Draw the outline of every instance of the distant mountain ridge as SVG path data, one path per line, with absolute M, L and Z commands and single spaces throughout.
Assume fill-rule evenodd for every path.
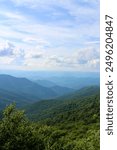
M 75 89 L 77 90 L 87 86 L 98 85 L 99 87 L 100 83 L 100 78 L 98 77 L 71 77 L 73 76 L 69 77 L 71 76 L 66 77 L 68 76 L 64 77 L 59 77 L 53 76 L 55 77 L 50 77 L 45 80 L 47 80 L 51 82 L 53 82 L 59 86 L 67 87 L 70 88 Z
M 88 93 L 87 91 L 87 87 L 86 87 L 83 89 L 79 90 L 79 93 L 75 90 L 71 88 L 58 85 L 52 81 L 47 81 L 45 80 L 41 82 L 40 80 L 36 83 L 26 78 L 18 78 L 13 76 L 2 74 L 0 74 L 0 109 L 13 102 L 16 102 L 17 106 L 21 106 L 36 102 L 41 100 L 50 99 L 61 99 L 72 98 L 73 95 L 78 95 L 75 97 L 80 97 L 84 96 L 84 92 L 86 96 L 87 95 L 91 95 L 89 94 L 96 91 L 95 90 L 96 86 L 95 87 L 94 85 L 92 89 L 90 85 L 90 92 L 89 91 L 89 86 L 88 89 Z M 68 79 L 65 79 L 65 83 L 67 80 Z M 68 83 L 73 81 L 71 80 L 72 81 L 68 81 Z M 75 78 L 74 81 L 72 82 L 75 82 Z M 77 81 L 76 84 L 78 85 Z M 45 87 L 44 85 L 45 83 Z M 76 93 L 74 92 L 76 91 Z
M 19 104 L 24 105 L 21 103 L 30 103 L 44 99 L 52 99 L 68 93 L 74 91 L 71 89 L 67 88 L 58 86 L 50 88 L 49 87 L 45 87 L 29 80 L 30 79 L 24 78 L 19 78 L 8 75 L 3 75 L 5 74 L 1 75 L 0 76 L 0 102 L 3 104 L 0 106 L 8 104 L 11 102 L 15 102 L 14 101 Z
M 39 84 L 40 85 L 47 87 L 50 87 L 48 88 L 55 86 L 57 86 L 57 84 L 51 81 L 45 80 L 36 80 L 35 82 Z
M 56 93 L 55 93 L 50 89 L 39 85 L 25 78 L 17 78 L 12 76 L 6 75 L 0 75 L 0 88 L 6 90 L 17 93 L 21 92 L 19 93 L 21 93 L 35 96 L 39 98 L 39 99 L 52 97 L 56 96 Z

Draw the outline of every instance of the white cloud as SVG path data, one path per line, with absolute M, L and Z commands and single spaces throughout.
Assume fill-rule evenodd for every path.
M 0 15 L 1 15 L 7 18 L 8 19 L 14 19 L 16 20 L 14 21 L 19 20 L 21 21 L 22 19 L 22 21 L 25 20 L 25 17 L 17 12 L 14 12 L 14 13 L 10 11 L 6 11 L 2 10 L 0 11 Z
M 9 10 L 6 9 L 0 10 L 0 18 L 1 16 L 0 25 L 0 41 L 7 40 L 12 42 L 6 42 L 6 44 L 1 45 L 0 50 L 0 58 L 1 62 L 5 64 L 5 61 L 10 64 L 19 65 L 25 68 L 40 69 L 40 68 L 65 69 L 63 70 L 69 69 L 80 70 L 85 68 L 91 70 L 99 68 L 99 51 L 96 49 L 99 47 L 99 43 L 95 39 L 99 40 L 99 9 L 97 12 L 96 9 L 98 6 L 99 1 L 95 0 L 84 0 L 80 2 L 73 0 L 42 0 L 44 1 L 36 0 L 11 0 L 13 5 L 15 9 Z M 81 3 L 84 2 L 88 5 L 83 6 Z M 90 7 L 89 3 L 90 3 L 95 7 Z M 88 47 L 93 45 L 95 48 Z M 84 48 L 85 46 L 90 48 Z M 42 16 L 39 15 L 42 13 Z M 25 7 L 27 11 L 26 13 Z M 57 21 L 57 17 L 59 18 Z
M 4 43 L 0 43 L 0 56 L 4 56 L 2 57 L 7 56 L 12 56 L 13 54 L 14 46 L 10 43 L 5 42 L 7 43 L 2 44 Z
M 38 36 L 36 37 L 37 36 L 33 37 L 27 37 L 22 40 L 23 42 L 33 45 L 38 49 L 42 49 L 46 47 L 46 46 L 50 46 L 51 44 L 47 41 L 43 39 L 40 38 L 40 40 Z
M 71 55 L 67 55 L 66 57 L 66 55 L 62 56 L 54 55 L 47 57 L 46 58 L 43 62 L 46 64 L 42 64 L 45 66 L 43 67 L 47 66 L 51 66 L 52 68 L 52 66 L 56 68 L 63 69 L 65 68 L 73 70 L 81 70 L 83 71 L 84 69 L 89 70 L 99 70 L 99 53 L 97 49 L 93 48 L 84 48 L 86 49 L 79 50 Z
M 90 60 L 99 59 L 99 51 L 96 49 L 92 47 L 88 47 L 90 48 L 85 48 L 80 50 L 73 55 L 75 61 L 79 63 L 77 64 L 87 64 L 85 63 L 92 61 Z
M 2 66 L 2 64 L 6 65 L 10 65 L 14 60 L 14 59 L 7 56 L 7 57 L 2 58 L 4 57 L 0 57 L 0 62 Z
M 27 59 L 32 59 L 30 58 L 34 59 L 38 59 L 42 58 L 44 54 L 42 50 L 36 49 L 31 49 L 33 50 L 29 49 L 31 50 L 25 50 L 24 54 L 24 58 Z
M 88 21 L 85 21 L 85 26 L 83 22 L 80 26 L 79 20 L 83 20 L 83 14 L 80 13 L 84 13 L 91 17 L 94 16 L 95 19 L 95 13 L 97 13 L 98 12 L 91 8 L 86 8 L 82 7 L 75 3 L 71 0 L 67 0 L 61 1 L 63 0 L 58 1 L 54 0 L 46 0 L 42 1 L 34 0 L 21 0 L 23 1 L 17 0 L 12 0 L 13 2 L 19 4 L 17 5 L 22 5 L 26 4 L 31 5 L 33 4 L 38 6 L 37 7 L 45 6 L 47 5 L 50 7 L 59 6 L 68 10 L 74 16 L 78 18 L 76 22 L 72 20 L 68 20 L 67 23 L 63 20 L 55 22 L 57 23 L 49 22 L 42 22 L 39 20 L 35 21 L 32 13 L 32 16 L 25 14 L 21 15 L 21 14 L 17 12 L 18 13 L 8 11 L 4 11 L 4 15 L 11 17 L 11 20 L 6 21 L 6 20 L 1 22 L 0 29 L 1 27 L 0 33 L 4 38 L 9 39 L 11 38 L 15 39 L 21 43 L 21 41 L 25 42 L 24 44 L 26 45 L 26 41 L 30 46 L 35 44 L 39 44 L 40 43 L 39 39 L 42 39 L 52 45 L 56 42 L 56 45 L 63 45 L 63 43 L 67 43 L 75 41 L 82 43 L 84 42 L 86 37 L 90 35 L 91 36 L 99 36 L 99 30 L 96 30 L 100 27 L 99 26 L 96 21 L 94 23 L 88 25 Z M 45 45 L 45 43 L 41 41 L 41 46 Z M 53 13 L 58 13 L 54 10 L 55 12 Z M 82 19 L 80 17 L 81 15 Z M 91 20 L 91 19 L 92 18 L 88 19 Z M 27 36 L 28 33 L 28 38 Z
M 10 57 L 16 57 L 22 55 L 23 53 L 22 49 L 18 48 L 15 46 L 13 46 L 15 45 L 9 42 L 10 41 L 7 41 L 0 43 L 0 56 L 3 57 L 9 56 Z
M 100 42 L 101 41 L 89 41 L 84 44 L 89 45 L 97 45 L 98 44 L 99 46 Z

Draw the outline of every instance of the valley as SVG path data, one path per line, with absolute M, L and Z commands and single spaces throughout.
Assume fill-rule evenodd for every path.
M 9 75 L 2 74 L 0 77 L 0 140 L 0 149 L 6 150 L 6 146 L 10 149 L 14 149 L 21 150 L 19 149 L 30 150 L 92 150 L 99 150 L 99 146 L 100 114 L 100 88 L 96 78 L 92 78 L 92 85 L 86 83 L 91 80 L 86 78 L 82 78 L 79 89 L 79 82 L 75 84 L 78 84 L 77 88 L 72 86 L 74 81 L 68 87 L 65 80 L 63 84 L 57 84 L 56 80 L 37 80 L 35 81 L 27 79 L 29 78 L 16 77 Z M 62 78 L 61 83 L 62 83 L 64 78 Z M 68 81 L 69 84 L 72 80 L 70 82 Z

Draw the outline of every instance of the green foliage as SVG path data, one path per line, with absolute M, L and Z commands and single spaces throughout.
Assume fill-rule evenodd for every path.
M 78 90 L 77 92 L 64 96 L 61 97 L 56 99 L 50 100 L 46 100 L 40 101 L 29 106 L 25 107 L 26 111 L 27 114 L 30 119 L 34 121 L 40 121 L 44 120 L 48 118 L 50 118 L 50 120 L 53 120 L 53 116 L 55 119 L 55 117 L 59 119 L 58 122 L 67 119 L 67 115 L 70 120 L 69 113 L 72 119 L 72 117 L 74 112 L 74 114 L 78 113 L 79 118 L 77 116 L 76 114 L 74 117 L 73 118 L 75 122 L 76 120 L 76 116 L 78 120 L 80 118 L 82 118 L 79 116 L 79 112 L 81 114 L 83 110 L 84 112 L 83 116 L 88 114 L 85 113 L 86 109 L 88 113 L 92 113 L 93 115 L 93 112 L 91 112 L 92 111 L 95 111 L 94 114 L 98 112 L 99 114 L 99 87 L 97 86 L 90 86 L 92 87 L 83 88 L 82 90 Z M 95 106 L 93 107 L 93 104 Z M 91 107 L 91 110 L 90 112 L 90 109 Z M 100 115 L 98 114 L 97 114 L 98 116 Z M 57 116 L 60 115 L 59 117 Z M 61 115 L 61 119 L 60 117 Z M 63 119 L 62 117 L 63 115 Z
M 78 97 L 75 95 L 69 98 L 61 100 L 42 101 L 33 105 L 33 106 L 28 113 L 32 113 L 37 120 L 40 121 L 36 122 L 29 121 L 23 111 L 15 109 L 15 105 L 10 105 L 4 110 L 2 118 L 0 122 L 0 150 L 100 150 L 99 143 L 99 120 L 100 116 L 99 112 L 99 93 L 90 96 Z
M 37 149 L 41 150 L 43 147 L 43 143 L 36 133 L 36 131 L 34 127 L 28 121 L 25 117 L 23 111 L 16 110 L 14 106 L 15 105 L 11 105 L 5 109 L 3 113 L 4 115 L 4 117 L 0 123 L 0 149 L 7 150 L 26 150 L 30 149 L 31 150 L 39 148 Z

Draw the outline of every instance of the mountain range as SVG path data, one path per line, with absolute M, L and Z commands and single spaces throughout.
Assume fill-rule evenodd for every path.
M 0 109 L 0 121 L 1 127 L 0 125 L 1 137 L 2 145 L 8 145 L 9 141 L 14 144 L 17 141 L 21 148 L 18 147 L 18 149 L 25 149 L 26 145 L 25 141 L 29 141 L 29 150 L 30 148 L 30 144 L 34 142 L 32 149 L 55 150 L 78 150 L 76 149 L 83 150 L 100 150 L 99 138 L 100 139 L 100 109 L 100 90 L 99 86 L 88 86 L 81 89 L 75 91 L 66 95 L 55 98 L 54 99 L 34 101 L 30 104 L 28 103 L 19 107 L 25 111 L 25 116 L 22 110 L 17 110 L 14 105 L 11 105 L 4 110 L 4 115 Z M 1 92 L 0 94 L 9 99 L 12 100 L 15 93 L 9 92 L 9 95 L 5 90 L 0 90 Z M 21 95 L 15 95 L 17 98 L 17 102 L 25 103 L 22 100 L 24 95 L 19 99 Z M 37 142 L 37 146 L 40 146 L 34 148 L 35 144 L 35 140 Z M 14 147 L 10 149 L 16 149 L 16 143 Z M 1 105 L 1 98 L 0 100 L 0 107 Z M 21 143 L 22 140 L 22 145 Z
M 93 76 L 95 77 L 82 77 L 84 76 L 79 77 L 75 76 L 76 77 L 72 76 L 60 76 L 62 77 L 52 76 L 54 77 L 50 77 L 46 78 L 47 81 L 52 82 L 52 83 L 57 85 L 66 87 L 75 89 L 77 90 L 87 86 L 96 85 L 98 85 L 99 87 L 100 83 L 100 78 L 98 77 Z M 43 85 L 45 84 L 40 84 Z
M 73 89 L 59 86 L 57 85 L 53 85 L 55 86 L 49 87 L 43 86 L 38 83 L 33 82 L 26 78 L 19 78 L 8 75 L 0 75 L 0 103 L 1 103 L 0 107 L 4 106 L 12 102 L 16 102 L 18 105 L 18 106 L 26 104 L 31 103 L 44 99 L 52 99 L 60 96 L 74 91 Z
M 72 100 L 72 96 L 75 95 L 77 96 L 75 97 L 81 97 L 88 94 L 89 96 L 90 94 L 90 93 L 95 91 L 95 87 L 97 86 L 92 86 L 94 87 L 90 89 L 92 90 L 91 92 L 88 88 L 88 93 L 86 89 L 92 84 L 92 85 L 96 85 L 100 84 L 97 82 L 99 82 L 98 78 L 79 78 L 67 77 L 69 78 L 61 77 L 54 77 L 50 79 L 50 78 L 47 80 L 41 80 L 41 79 L 34 81 L 30 80 L 26 78 L 20 77 L 16 77 L 9 75 L 4 74 L 0 74 L 0 109 L 4 108 L 7 105 L 14 102 L 16 103 L 18 107 L 23 107 L 21 106 L 27 105 L 43 100 L 50 100 L 71 98 Z M 87 88 L 82 88 L 85 87 Z M 81 92 L 80 90 L 81 88 Z
M 99 138 L 100 121 L 100 95 L 99 78 L 95 77 L 85 77 L 61 76 L 54 76 L 48 77 L 48 74 L 44 80 L 39 77 L 32 79 L 21 77 L 16 77 L 9 75 L 1 74 L 0 77 L 0 140 L 0 149 L 4 149 L 4 146 L 10 145 L 15 147 L 7 148 L 5 149 L 25 149 L 60 150 L 92 150 L 100 150 Z M 3 110 L 6 105 L 10 105 L 3 112 Z M 12 103 L 15 102 L 17 107 Z M 33 144 L 32 149 L 30 144 Z M 37 144 L 35 146 L 35 140 Z M 28 145 L 28 148 L 25 146 Z

